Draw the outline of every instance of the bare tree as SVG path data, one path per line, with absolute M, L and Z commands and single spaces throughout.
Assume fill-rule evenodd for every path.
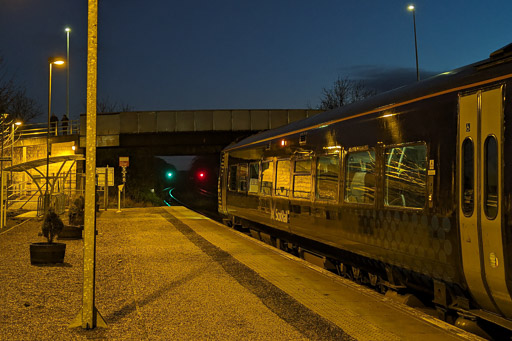
M 113 101 L 107 96 L 108 97 L 103 97 L 97 100 L 97 113 L 106 113 L 121 112 L 132 111 L 133 107 L 127 104 L 116 102 L 118 101 Z
M 25 88 L 19 88 L 14 94 L 8 112 L 15 118 L 22 121 L 27 122 L 36 117 L 42 114 L 42 109 L 40 105 L 33 99 L 27 96 Z
M 0 55 L 0 114 L 8 113 L 12 119 L 17 119 L 26 122 L 42 114 L 42 108 L 37 102 L 26 94 L 26 88 L 23 87 L 16 84 L 14 77 L 8 74 L 3 57 Z
M 337 108 L 372 96 L 376 94 L 376 91 L 365 86 L 362 81 L 357 81 L 339 77 L 338 78 L 330 89 L 323 88 L 323 92 L 319 109 L 326 110 Z

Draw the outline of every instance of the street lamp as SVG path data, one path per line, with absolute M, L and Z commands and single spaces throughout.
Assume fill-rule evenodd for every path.
M 5 137 L 4 124 L 10 114 L 4 112 L 1 116 L 1 141 L 0 164 L 0 229 L 3 229 L 6 225 L 6 214 L 5 209 L 7 205 L 4 205 L 7 203 L 3 200 L 4 196 L 5 178 L 3 169 L 4 147 L 5 141 Z
M 13 183 L 13 175 L 12 170 L 14 154 L 13 151 L 14 153 L 15 134 L 16 127 L 20 127 L 18 126 L 22 125 L 22 122 L 18 120 L 14 121 L 13 121 L 11 129 L 11 172 L 10 176 L 11 180 L 11 183 Z
M 66 57 L 67 63 L 66 67 L 67 71 L 66 90 L 66 115 L 69 120 L 69 74 L 70 62 L 69 64 L 70 59 L 69 50 L 70 36 L 71 28 L 66 26 L 65 30 L 67 37 L 67 59 Z
M 13 167 L 14 163 L 14 152 L 15 134 L 15 130 L 23 123 L 19 120 L 14 120 L 16 121 L 12 121 L 11 130 L 11 135 L 10 139 L 11 147 L 11 156 L 10 158 L 11 162 L 10 179 L 11 183 L 10 185 L 12 189 L 14 184 L 12 165 Z M 5 212 L 7 211 L 8 203 L 6 198 L 5 208 Z M 7 198 L 10 196 L 8 195 L 7 194 Z
M 417 81 L 419 81 L 420 80 L 418 63 L 418 59 L 417 42 L 416 33 L 415 14 L 415 6 L 411 4 L 411 5 L 408 6 L 408 10 L 412 12 L 413 16 L 414 33 L 415 45 L 416 64 Z
M 51 104 L 51 96 L 52 74 L 52 67 L 55 63 L 55 65 L 60 66 L 65 64 L 65 59 L 57 57 L 53 57 L 48 59 L 49 67 L 49 76 L 48 99 L 48 117 L 47 148 L 47 154 L 46 177 L 46 187 L 44 200 L 44 204 L 45 216 L 49 207 L 50 201 L 48 184 L 49 182 L 49 166 L 50 146 L 49 142 L 50 136 L 50 126 Z
M 8 127 L 6 130 L 4 127 L 6 122 L 10 116 L 8 113 L 2 113 L 1 116 L 0 128 L 1 134 L 0 133 L 1 138 L 0 165 L 0 198 L 4 198 L 6 200 L 0 199 L 0 230 L 6 226 L 6 214 L 8 203 L 7 203 L 9 195 L 4 195 L 4 189 L 8 191 L 8 186 L 6 186 L 5 175 L 3 170 L 4 152 L 4 145 L 11 144 L 11 154 L 10 156 L 11 166 L 13 165 L 13 155 L 14 135 L 15 125 L 21 125 L 21 122 L 10 120 L 12 124 L 12 128 L 11 133 L 8 133 Z M 13 182 L 13 178 L 12 167 L 11 167 L 10 176 L 11 182 L 11 186 Z

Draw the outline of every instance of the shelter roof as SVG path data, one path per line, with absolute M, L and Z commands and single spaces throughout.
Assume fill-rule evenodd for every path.
M 47 164 L 47 160 L 50 164 L 53 163 L 63 162 L 70 161 L 75 161 L 86 160 L 82 154 L 74 154 L 72 155 L 65 155 L 57 156 L 46 158 L 34 160 L 29 161 L 11 166 L 4 169 L 6 171 L 21 172 L 25 171 L 29 169 L 36 168 Z

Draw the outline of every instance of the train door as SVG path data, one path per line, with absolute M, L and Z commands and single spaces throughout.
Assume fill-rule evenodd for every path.
M 512 300 L 506 287 L 502 231 L 504 227 L 502 216 L 502 162 L 503 148 L 502 144 L 503 124 L 503 86 L 459 96 L 459 139 L 458 143 L 459 153 L 458 159 L 459 217 L 463 270 L 469 289 L 476 300 L 484 309 L 508 315 L 512 312 Z
M 219 195 L 218 200 L 218 209 L 219 213 L 223 214 L 227 214 L 227 206 L 226 199 L 227 191 L 226 193 L 227 187 L 227 176 L 228 170 L 227 172 L 228 159 L 229 155 L 226 151 L 225 153 L 221 153 L 220 167 L 218 183 L 218 191 Z

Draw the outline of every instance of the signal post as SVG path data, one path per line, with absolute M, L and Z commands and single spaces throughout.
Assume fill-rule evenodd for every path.
M 122 184 L 118 186 L 118 213 L 121 212 L 121 194 L 122 192 L 125 199 L 125 193 L 126 175 L 127 171 L 126 169 L 129 165 L 129 157 L 119 157 L 119 165 L 122 169 Z M 125 202 L 123 199 L 123 206 L 125 206 Z

